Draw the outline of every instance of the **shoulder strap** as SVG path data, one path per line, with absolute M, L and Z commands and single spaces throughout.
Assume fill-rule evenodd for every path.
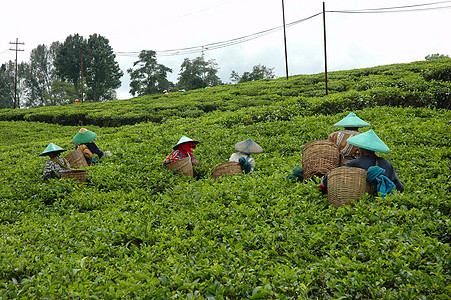
M 55 162 L 59 164 L 59 165 L 65 169 L 69 169 L 68 168 L 66 161 L 63 159 L 64 164 L 63 164 L 55 157 L 56 158 L 51 158 L 50 160 Z

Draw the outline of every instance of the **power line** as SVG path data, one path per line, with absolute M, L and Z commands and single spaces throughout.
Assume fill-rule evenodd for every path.
M 190 47 L 166 50 L 155 51 L 157 56 L 162 57 L 167 56 L 190 55 L 188 54 L 202 53 L 209 50 L 214 50 L 227 47 L 246 42 L 259 38 L 283 29 L 283 26 L 278 26 L 252 34 L 224 41 Z M 451 5 L 435 7 L 431 7 L 429 6 L 440 4 L 451 3 L 451 0 L 446 1 L 442 1 L 412 5 L 365 9 L 355 10 L 328 10 L 329 13 L 352 13 L 356 14 L 377 13 L 413 12 L 418 11 L 434 10 L 451 8 Z M 324 12 L 319 12 L 308 17 L 286 24 L 286 27 L 290 27 L 306 21 L 322 14 Z M 130 52 L 115 52 L 116 55 L 121 56 L 137 57 L 140 52 L 134 51 Z
M 231 46 L 253 40 L 280 30 L 284 27 L 282 26 L 278 26 L 252 34 L 229 40 L 218 42 L 197 46 L 176 49 L 155 51 L 157 54 L 157 56 L 170 56 L 191 54 L 209 50 L 213 50 Z M 286 24 L 286 27 L 290 27 L 313 18 L 317 16 L 323 14 L 320 12 L 305 18 Z M 137 56 L 141 52 L 115 52 L 116 55 L 121 56 Z
M 393 7 L 375 8 L 366 9 L 352 10 L 332 10 L 326 12 L 339 13 L 379 13 L 400 12 L 406 12 L 421 11 L 430 10 L 443 9 L 450 8 L 451 6 L 442 6 L 436 7 L 418 8 L 420 7 L 429 6 L 446 3 L 451 3 L 451 1 L 438 1 L 440 2 L 435 2 L 412 5 L 400 6 Z

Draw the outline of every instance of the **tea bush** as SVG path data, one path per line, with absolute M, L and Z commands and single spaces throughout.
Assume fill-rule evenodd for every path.
M 156 95 L 142 96 L 128 100 L 118 100 L 101 103 L 89 103 L 33 108 L 24 110 L 4 109 L 0 110 L 0 121 L 30 121 L 43 122 L 69 126 L 90 125 L 105 127 L 112 127 L 147 122 L 161 123 L 172 117 L 194 118 L 217 111 L 236 111 L 242 109 L 267 106 L 271 110 L 274 106 L 281 107 L 284 102 L 291 103 L 299 98 L 303 98 L 304 110 L 309 114 L 336 114 L 346 109 L 353 110 L 379 106 L 430 107 L 451 109 L 451 90 L 449 76 L 451 58 L 442 60 L 413 62 L 408 64 L 397 64 L 354 70 L 330 72 L 328 76 L 329 90 L 326 96 L 324 74 L 291 76 L 288 80 L 281 78 L 233 85 L 229 84 L 206 89 L 201 89 L 184 92 L 174 92 L 167 95 Z
M 335 129 L 332 125 L 350 111 L 311 114 L 306 108 L 307 99 L 298 97 L 271 104 L 224 111 L 213 110 L 196 118 L 170 117 L 158 123 L 148 122 L 117 127 L 87 127 L 98 134 L 97 143 L 102 150 L 111 150 L 114 156 L 102 158 L 97 165 L 87 168 L 89 182 L 85 184 L 67 180 L 39 180 L 46 158 L 38 156 L 50 141 L 70 150 L 74 148 L 70 141 L 80 127 L 25 121 L 2 121 L 0 136 L 0 233 L 0 297 L 7 299 L 24 298 L 232 298 L 257 298 L 308 299 L 352 298 L 391 299 L 449 298 L 451 277 L 450 246 L 451 226 L 450 217 L 451 115 L 449 110 L 425 108 L 369 107 L 355 112 L 363 119 L 371 123 L 373 128 L 393 151 L 382 156 L 392 162 L 406 188 L 403 194 L 395 193 L 384 198 L 365 196 L 351 205 L 336 209 L 328 205 L 327 198 L 317 188 L 318 178 L 301 184 L 286 180 L 293 167 L 302 165 L 302 146 L 311 140 L 324 138 Z M 254 156 L 258 167 L 252 173 L 211 179 L 210 169 L 229 158 L 235 142 L 252 137 L 266 152 Z M 165 170 L 160 164 L 183 133 L 201 141 L 193 154 L 203 163 L 195 172 L 196 178 L 190 178 Z
M 450 299 L 451 173 L 451 112 L 442 105 L 449 102 L 449 80 L 440 75 L 449 61 L 411 63 L 331 73 L 331 93 L 326 97 L 321 74 L 222 86 L 167 95 L 144 96 L 128 100 L 29 109 L 1 110 L 0 115 L 0 242 L 0 299 L 50 298 L 111 299 L 157 298 L 302 299 Z M 403 194 L 396 192 L 384 198 L 366 195 L 351 205 L 334 209 L 318 188 L 319 178 L 296 184 L 286 179 L 294 167 L 302 165 L 302 148 L 308 141 L 325 138 L 337 128 L 332 125 L 351 111 L 372 124 L 372 128 L 392 151 L 381 156 L 392 162 L 406 188 Z M 75 148 L 70 140 L 82 125 L 98 134 L 97 146 L 114 154 L 87 168 L 88 183 L 53 179 L 44 182 L 40 178 L 46 158 L 38 156 L 50 141 L 70 151 Z M 212 179 L 210 171 L 215 165 L 225 162 L 234 151 L 233 144 L 250 137 L 261 145 L 265 152 L 254 156 L 257 165 L 255 172 Z M 193 153 L 202 163 L 191 178 L 168 171 L 160 165 L 182 134 L 201 141 Z

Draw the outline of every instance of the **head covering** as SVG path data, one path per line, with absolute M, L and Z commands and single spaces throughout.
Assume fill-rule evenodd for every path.
M 46 148 L 39 156 L 44 156 L 49 154 L 52 153 L 58 154 L 67 150 L 60 147 L 53 143 L 50 143 Z
M 81 128 L 77 134 L 73 137 L 72 142 L 78 144 L 88 143 L 93 141 L 97 136 L 97 134 L 84 128 Z
M 196 144 L 200 142 L 196 140 L 194 140 L 183 135 L 178 142 L 173 148 L 174 150 L 178 148 L 177 147 L 181 144 L 188 143 L 188 142 L 192 142 Z
M 391 151 L 390 150 L 386 144 L 375 134 L 373 130 L 370 130 L 366 132 L 349 138 L 348 137 L 347 142 L 350 144 L 360 148 L 369 150 L 377 152 L 387 153 Z
M 372 126 L 358 117 L 357 118 L 356 114 L 351 112 L 344 118 L 338 122 L 333 125 L 336 127 L 356 127 L 354 128 L 361 127 L 367 127 Z
M 263 151 L 262 147 L 260 146 L 255 142 L 251 139 L 249 137 L 249 139 L 239 142 L 235 144 L 235 149 L 240 152 L 246 154 L 253 154 L 262 153 Z

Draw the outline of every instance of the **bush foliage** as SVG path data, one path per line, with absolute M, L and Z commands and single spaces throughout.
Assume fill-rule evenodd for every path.
M 77 115 L 75 105 L 27 110 L 3 111 L 0 135 L 0 297 L 7 299 L 49 298 L 162 299 L 172 298 L 227 299 L 449 299 L 451 277 L 450 244 L 451 114 L 449 110 L 430 105 L 377 104 L 383 93 L 399 100 L 409 89 L 401 84 L 401 73 L 409 73 L 410 84 L 429 92 L 431 80 L 423 80 L 411 74 L 428 72 L 425 64 L 390 66 L 336 73 L 336 91 L 327 96 L 319 95 L 320 76 L 296 76 L 287 81 L 272 80 L 193 91 L 183 95 L 153 96 L 100 104 L 82 104 L 86 112 Z M 286 180 L 293 167 L 301 165 L 303 144 L 315 139 L 322 139 L 335 129 L 332 125 L 352 111 L 371 124 L 373 129 L 392 151 L 382 156 L 392 163 L 405 187 L 404 193 L 395 193 L 384 198 L 366 195 L 351 205 L 334 209 L 319 190 L 317 177 L 303 184 Z M 85 126 L 98 134 L 97 146 L 114 154 L 88 169 L 88 184 L 69 180 L 39 180 L 46 158 L 37 156 L 51 142 L 70 150 L 74 147 L 70 141 L 80 127 L 80 118 Z M 234 152 L 233 144 L 249 137 L 258 142 L 265 152 L 254 156 L 257 166 L 253 173 L 211 179 L 210 169 L 226 160 Z M 168 171 L 160 165 L 182 134 L 201 141 L 193 154 L 203 163 L 191 178 Z
M 362 109 L 366 107 L 387 106 L 451 108 L 451 59 L 415 62 L 408 64 L 399 64 L 354 70 L 332 72 L 328 74 L 328 96 L 325 91 L 324 74 L 291 76 L 288 81 L 284 78 L 264 80 L 236 85 L 224 85 L 212 88 L 195 90 L 187 92 L 177 92 L 166 95 L 141 96 L 130 100 L 117 100 L 104 103 L 87 103 L 22 110 L 4 109 L 0 110 L 0 121 L 32 121 L 74 126 L 87 124 L 104 127 L 108 126 L 112 127 L 147 122 L 161 123 L 172 117 L 195 118 L 213 111 L 232 111 L 265 106 L 270 110 L 281 106 L 286 107 L 293 103 L 302 102 L 304 114 L 335 114 L 347 109 Z

